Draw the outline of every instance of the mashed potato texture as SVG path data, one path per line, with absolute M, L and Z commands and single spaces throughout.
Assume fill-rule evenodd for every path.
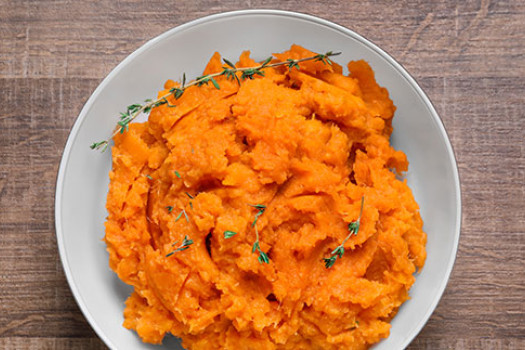
M 185 349 L 365 349 L 389 335 L 390 321 L 401 304 L 409 298 L 408 292 L 415 279 L 413 273 L 424 265 L 426 239 L 418 206 L 407 184 L 398 175 L 408 169 L 406 155 L 389 144 L 395 108 L 387 91 L 376 83 L 371 67 L 362 60 L 348 63 L 349 76 L 343 75 L 341 65 L 308 61 L 300 64 L 300 70 L 281 67 L 265 69 L 265 76 L 238 82 L 218 77 L 219 90 L 211 84 L 188 88 L 180 99 L 168 98 L 169 103 L 152 109 L 147 123 L 132 123 L 128 131 L 116 136 L 107 202 L 106 242 L 112 268 L 124 282 L 134 287 L 134 291 L 126 302 L 124 326 L 137 332 L 144 342 L 160 343 L 168 332 L 180 338 Z M 358 218 L 363 196 L 364 205 L 358 233 L 345 242 L 345 253 L 330 269 L 323 262 L 348 234 L 348 224 Z M 256 204 L 267 206 L 256 222 L 261 248 L 269 256 L 269 263 L 260 263 L 251 248 L 257 237 L 253 223 L 258 211 Z M 274 55 L 279 61 L 308 57 L 316 54 L 294 44 L 289 51 Z M 206 66 L 205 74 L 220 72 L 223 65 L 217 52 Z M 236 67 L 257 66 L 245 51 Z M 186 237 L 194 242 L 187 249 L 170 254 Z M 159 97 L 180 84 L 168 79 Z M 231 238 L 225 238 L 224 231 L 236 232 Z

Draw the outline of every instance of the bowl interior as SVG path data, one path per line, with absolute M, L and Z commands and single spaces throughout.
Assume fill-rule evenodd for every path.
M 131 55 L 112 71 L 96 90 L 83 108 L 72 130 L 65 149 L 57 181 L 56 204 L 56 232 L 62 263 L 72 290 L 81 309 L 94 329 L 111 349 L 160 349 L 156 346 L 143 344 L 135 333 L 122 328 L 124 303 L 132 289 L 123 284 L 109 268 L 105 244 L 100 240 L 104 237 L 105 203 L 109 181 L 108 174 L 111 167 L 110 152 L 102 153 L 91 151 L 88 146 L 93 142 L 105 139 L 114 127 L 120 111 L 131 103 L 154 97 L 168 78 L 179 80 L 184 71 L 188 77 L 198 76 L 213 53 L 218 50 L 224 57 L 236 59 L 243 50 L 250 49 L 254 58 L 263 60 L 271 53 L 285 50 L 295 43 L 314 51 L 325 52 L 330 50 L 343 52 L 334 60 L 343 65 L 351 59 L 365 59 L 372 65 L 379 83 L 387 88 L 397 108 L 392 139 L 394 146 L 407 154 L 410 164 L 406 178 L 420 206 L 425 230 L 428 235 L 428 259 L 410 292 L 412 299 L 406 302 L 392 322 L 391 336 L 376 345 L 375 349 L 403 349 L 415 337 L 432 313 L 444 290 L 454 262 L 459 237 L 460 217 L 460 202 L 459 181 L 454 155 L 441 121 L 426 96 L 404 69 L 385 53 L 369 42 L 347 29 L 315 17 L 280 11 L 258 10 L 220 14 L 197 20 L 173 29 L 150 41 Z M 166 338 L 162 348 L 182 349 L 175 338 Z

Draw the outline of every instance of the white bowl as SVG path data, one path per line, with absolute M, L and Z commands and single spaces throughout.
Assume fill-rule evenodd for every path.
M 244 49 L 250 49 L 254 58 L 263 60 L 271 53 L 284 51 L 294 43 L 320 53 L 331 50 L 343 52 L 334 60 L 343 64 L 353 59 L 365 59 L 371 64 L 379 84 L 387 88 L 397 108 L 392 139 L 393 145 L 407 154 L 410 164 L 406 177 L 420 206 L 425 230 L 428 235 L 426 264 L 410 291 L 411 299 L 403 304 L 393 321 L 390 336 L 375 346 L 376 350 L 405 348 L 423 327 L 435 308 L 445 288 L 455 259 L 460 231 L 461 211 L 459 178 L 453 151 L 440 118 L 427 97 L 411 76 L 391 57 L 372 43 L 348 29 L 322 19 L 302 14 L 271 10 L 249 10 L 218 14 L 196 20 L 170 30 L 146 43 L 123 61 L 104 79 L 86 103 L 72 129 L 65 148 L 59 170 L 56 189 L 55 216 L 57 240 L 63 267 L 74 295 L 84 315 L 101 339 L 112 349 L 182 349 L 175 337 L 167 337 L 162 347 L 142 343 L 136 334 L 122 327 L 124 303 L 131 291 L 108 267 L 108 256 L 103 241 L 106 212 L 105 207 L 111 164 L 110 152 L 102 153 L 89 149 L 90 144 L 108 137 L 116 122 L 120 111 L 131 103 L 154 97 L 167 78 L 179 79 L 184 71 L 188 77 L 199 76 L 214 51 L 219 51 L 225 57 L 235 59 Z

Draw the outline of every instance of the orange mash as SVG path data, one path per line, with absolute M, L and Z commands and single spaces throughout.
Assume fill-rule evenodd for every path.
M 300 70 L 281 67 L 265 69 L 265 76 L 240 82 L 222 77 L 216 78 L 220 90 L 211 85 L 188 87 L 180 99 L 168 98 L 169 103 L 152 109 L 148 122 L 131 124 L 128 131 L 116 136 L 107 202 L 106 242 L 110 257 L 110 267 L 135 290 L 126 302 L 124 326 L 137 332 L 144 342 L 160 343 L 167 332 L 180 337 L 186 349 L 364 349 L 389 335 L 390 321 L 402 303 L 408 299 L 408 290 L 415 281 L 414 272 L 424 265 L 426 237 L 417 205 L 407 184 L 395 175 L 408 169 L 406 155 L 389 144 L 395 108 L 386 90 L 376 83 L 372 69 L 364 60 L 348 63 L 349 76 L 344 76 L 340 65 L 309 61 L 300 64 Z M 364 204 L 359 230 L 346 241 L 344 255 L 329 269 L 323 261 L 349 235 L 348 224 L 358 219 L 363 196 Z M 289 51 L 274 56 L 280 61 L 314 56 L 312 52 L 294 45 Z M 270 263 L 261 263 L 252 248 L 256 238 L 255 227 L 260 237 L 260 249 L 267 254 Z M 206 66 L 205 74 L 220 72 L 223 65 L 217 52 Z M 245 51 L 236 67 L 258 66 Z M 180 85 L 169 79 L 159 97 Z M 175 251 L 185 239 L 193 241 L 185 250 Z M 258 216 L 257 203 L 266 207 Z M 235 232 L 231 238 L 225 238 L 225 231 Z

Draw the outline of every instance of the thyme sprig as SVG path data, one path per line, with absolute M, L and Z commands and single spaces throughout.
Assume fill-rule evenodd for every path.
M 193 240 L 189 239 L 187 235 L 186 234 L 180 246 L 171 252 L 166 255 L 166 257 L 170 257 L 172 255 L 177 252 L 183 251 L 189 248 L 190 245 L 194 243 Z M 176 245 L 178 242 L 178 241 L 174 243 L 173 242 L 172 247 Z
M 171 88 L 168 93 L 161 96 L 157 100 L 146 99 L 143 104 L 132 104 L 127 107 L 126 112 L 121 112 L 119 121 L 113 132 L 109 138 L 99 142 L 95 142 L 90 145 L 90 149 L 101 149 L 103 153 L 107 148 L 111 139 L 119 133 L 123 133 L 129 129 L 129 124 L 142 113 L 148 113 L 154 108 L 165 104 L 169 107 L 176 107 L 176 105 L 169 103 L 168 99 L 171 95 L 177 100 L 183 95 L 187 88 L 194 86 L 198 86 L 207 85 L 211 82 L 216 89 L 221 89 L 215 78 L 220 76 L 224 76 L 229 80 L 235 79 L 239 84 L 246 79 L 252 80 L 257 76 L 265 76 L 264 69 L 281 66 L 286 66 L 291 71 L 293 68 L 300 69 L 299 63 L 307 61 L 319 61 L 329 65 L 333 64 L 330 57 L 339 55 L 342 52 L 335 52 L 329 51 L 323 54 L 319 54 L 309 57 L 298 59 L 288 59 L 285 61 L 270 63 L 275 58 L 271 56 L 264 60 L 260 65 L 251 67 L 237 67 L 229 60 L 222 58 L 225 64 L 222 71 L 216 73 L 203 75 L 186 84 L 186 76 L 184 73 L 180 87 Z M 240 78 L 237 73 L 241 73 Z
M 266 206 L 261 204 L 257 204 L 253 205 L 249 204 L 251 206 L 258 209 L 258 211 L 255 215 L 254 221 L 253 221 L 251 225 L 254 229 L 256 234 L 256 240 L 254 243 L 252 247 L 252 253 L 255 253 L 257 250 L 259 254 L 258 259 L 259 263 L 264 263 L 269 264 L 269 258 L 267 254 L 263 251 L 262 251 L 260 247 L 259 234 L 257 226 L 257 222 L 259 217 L 263 214 L 266 209 Z
M 266 206 L 261 204 L 248 204 L 248 205 L 257 209 L 258 210 L 254 217 L 254 219 L 251 225 L 254 229 L 256 234 L 256 240 L 253 244 L 252 249 L 252 253 L 258 252 L 259 255 L 258 258 L 259 263 L 264 263 L 269 264 L 269 258 L 267 254 L 260 248 L 259 234 L 257 226 L 257 222 L 259 218 L 264 212 L 266 210 Z M 234 237 L 238 233 L 227 229 L 224 233 L 224 238 L 227 239 Z
M 349 238 L 353 235 L 357 235 L 360 225 L 361 218 L 363 210 L 364 202 L 364 195 L 361 200 L 361 204 L 360 213 L 358 219 L 348 224 L 348 229 L 349 233 L 339 246 L 337 247 L 331 252 L 331 256 L 328 258 L 323 258 L 323 260 L 327 269 L 332 267 L 336 263 L 337 258 L 341 259 L 345 252 L 344 245 Z

